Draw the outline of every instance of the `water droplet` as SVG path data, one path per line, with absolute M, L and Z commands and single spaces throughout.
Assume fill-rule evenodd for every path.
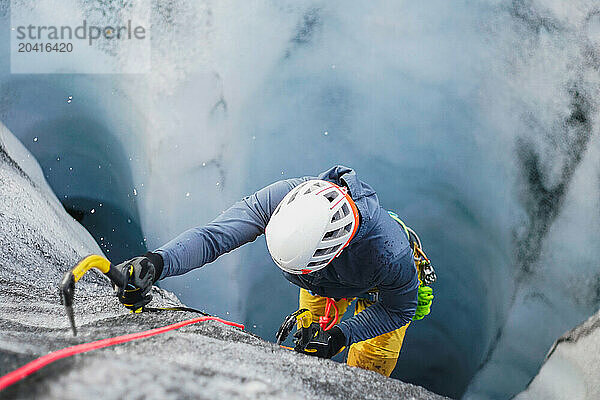
M 95 212 L 95 209 L 91 209 L 90 212 L 92 214 L 96 213 Z
M 56 157 L 58 158 L 55 160 L 60 161 L 60 157 Z
M 135 187 L 133 190 L 133 195 L 136 196 L 137 196 L 137 191 Z
M 37 142 L 38 141 L 38 137 L 34 137 L 33 140 L 33 142 Z
M 185 196 L 188 197 L 190 197 L 190 193 L 188 191 Z
M 206 164 L 204 161 L 202 164 L 202 167 L 205 167 L 206 165 Z
M 127 222 L 130 223 L 132 222 L 131 219 L 127 219 Z
M 101 169 L 101 165 L 98 165 L 98 168 Z
M 68 96 L 67 101 L 67 103 L 71 104 L 70 103 L 72 102 L 73 96 Z
M 328 131 L 325 131 L 324 134 L 326 136 L 329 134 Z
M 103 205 L 103 203 L 99 203 L 99 207 L 102 207 Z
M 216 186 L 219 186 L 220 184 L 220 182 L 218 182 L 217 181 Z
M 284 171 L 283 172 L 282 170 L 281 175 L 284 175 Z
M 71 167 L 68 168 L 70 169 L 68 170 L 73 171 L 73 168 Z

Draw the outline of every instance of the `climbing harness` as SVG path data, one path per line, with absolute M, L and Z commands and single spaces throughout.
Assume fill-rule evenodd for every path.
M 413 256 L 419 275 L 419 279 L 422 285 L 428 286 L 434 283 L 437 278 L 435 271 L 430 261 L 423 250 L 421 242 L 419 237 L 414 230 L 407 226 L 394 211 L 388 211 L 388 214 L 397 222 L 402 226 L 408 238 L 410 245 L 413 250 Z
M 420 239 L 416 232 L 406 225 L 395 212 L 388 211 L 389 215 L 402 226 L 406 234 L 413 252 L 414 261 L 418 271 L 419 276 L 420 286 L 428 286 L 434 283 L 437 279 L 433 266 L 423 250 Z M 310 339 L 308 336 L 309 328 L 313 321 L 312 315 L 308 309 L 301 309 L 287 316 L 276 334 L 277 340 L 277 344 L 285 348 L 291 349 L 281 344 L 288 336 L 295 324 L 300 332 L 300 343 Z M 340 318 L 339 311 L 335 299 L 325 297 L 326 301 L 324 316 L 319 317 L 319 324 L 324 331 L 331 329 L 338 323 Z M 379 301 L 379 289 L 373 288 L 361 297 L 373 303 Z M 333 307 L 333 317 L 330 315 Z
M 409 240 L 410 247 L 413 251 L 414 262 L 418 270 L 420 285 L 424 286 L 428 286 L 434 283 L 437 278 L 433 267 L 430 261 L 422 249 L 421 240 L 414 230 L 407 226 L 399 217 L 395 212 L 388 211 L 389 215 L 402 226 Z M 326 298 L 325 315 L 319 317 L 319 323 L 323 330 L 329 330 L 339 322 L 339 311 L 335 299 L 330 298 Z M 360 297 L 374 303 L 380 301 L 379 289 L 373 288 Z M 330 316 L 332 306 L 334 310 L 334 317 Z

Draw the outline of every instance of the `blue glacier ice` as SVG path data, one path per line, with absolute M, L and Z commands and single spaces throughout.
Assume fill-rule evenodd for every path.
M 383 205 L 399 213 L 419 233 L 439 275 L 432 315 L 410 327 L 395 376 L 442 394 L 470 399 L 507 398 L 523 390 L 539 369 L 553 340 L 594 313 L 600 305 L 600 248 L 598 113 L 600 54 L 600 15 L 595 1 L 516 0 L 404 2 L 270 1 L 242 2 L 175 0 L 151 3 L 151 73 L 138 74 L 11 74 L 9 58 L 0 58 L 0 119 L 36 157 L 57 197 L 89 229 L 106 255 L 115 262 L 159 246 L 186 228 L 208 222 L 235 200 L 278 179 L 317 173 L 334 164 L 347 164 L 376 189 Z M 187 304 L 245 321 L 258 334 L 271 340 L 282 317 L 297 307 L 297 289 L 286 283 L 270 260 L 262 238 L 197 271 L 163 282 Z M 92 16 L 99 10 L 117 20 L 119 16 L 110 2 L 65 0 L 60 10 L 44 10 L 50 20 L 69 9 L 76 15 Z M 10 11 L 6 1 L 0 4 L 1 26 L 10 26 Z M 8 54 L 10 29 L 1 29 L 0 50 Z

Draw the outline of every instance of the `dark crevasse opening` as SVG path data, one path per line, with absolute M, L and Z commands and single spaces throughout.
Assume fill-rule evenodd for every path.
M 133 183 L 127 156 L 123 150 L 120 141 L 104 128 L 101 123 L 89 118 L 60 118 L 34 126 L 29 133 L 21 136 L 21 140 L 25 143 L 41 165 L 46 179 L 69 214 L 86 228 L 112 262 L 117 263 L 145 252 L 146 248 L 144 237 L 140 226 L 136 200 L 137 193 Z

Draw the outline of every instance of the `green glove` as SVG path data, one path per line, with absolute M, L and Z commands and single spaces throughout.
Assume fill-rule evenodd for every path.
M 428 286 L 419 286 L 418 291 L 418 304 L 416 310 L 415 316 L 413 317 L 413 321 L 420 320 L 430 313 L 431 304 L 434 297 L 432 288 Z

